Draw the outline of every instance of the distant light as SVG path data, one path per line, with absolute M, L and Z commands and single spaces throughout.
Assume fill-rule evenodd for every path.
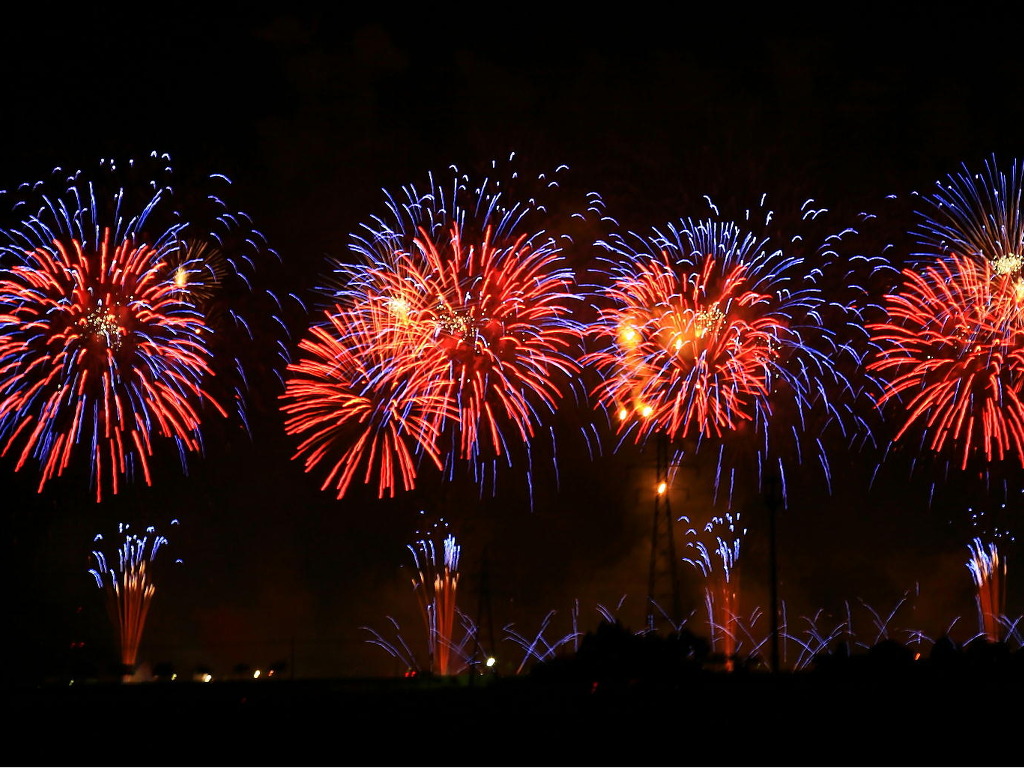
M 487 667 L 493 667 L 496 662 L 496 659 L 492 656 L 487 658 L 486 662 L 485 662 Z
M 657 487 L 657 495 L 664 495 L 667 489 L 667 484 L 665 481 L 661 481 Z
M 255 679 L 260 677 L 261 673 L 260 669 L 256 669 L 253 674 L 253 678 Z

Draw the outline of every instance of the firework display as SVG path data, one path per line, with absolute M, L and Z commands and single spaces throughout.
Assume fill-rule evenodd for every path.
M 295 458 L 302 457 L 307 470 L 326 469 L 324 485 L 343 497 L 355 476 L 367 484 L 376 472 L 379 496 L 414 487 L 420 458 L 451 471 L 456 462 L 466 462 L 484 483 L 487 467 L 500 459 L 510 462 L 513 449 L 528 445 L 559 406 L 580 368 L 575 354 L 581 325 L 572 308 L 577 303 L 573 273 L 566 264 L 558 238 L 539 229 L 543 208 L 507 195 L 501 184 L 486 179 L 477 186 L 467 175 L 456 174 L 448 188 L 432 180 L 426 192 L 407 186 L 399 199 L 388 195 L 388 216 L 372 220 L 351 242 L 355 263 L 335 263 L 329 306 L 300 343 L 298 359 L 289 366 L 282 407 L 287 433 L 300 439 Z
M 1009 501 L 1002 501 L 995 505 L 971 505 L 966 510 L 973 533 L 968 546 L 971 556 L 967 564 L 975 590 L 979 630 L 989 642 L 1003 642 L 1013 629 L 1006 616 L 1008 561 L 1007 553 L 1013 549 L 1017 537 L 1005 525 L 1015 514 L 1021 494 L 1019 488 Z
M 116 567 L 113 563 L 114 558 L 100 548 L 91 552 L 96 566 L 88 571 L 95 579 L 97 586 L 106 591 L 108 612 L 118 632 L 122 665 L 129 676 L 136 665 L 140 643 L 152 600 L 156 589 L 153 571 L 153 563 L 158 552 L 169 541 L 152 527 L 147 528 L 143 536 L 132 533 L 129 525 L 121 523 L 118 532 L 122 540 L 117 550 Z M 93 541 L 102 542 L 105 538 L 98 534 Z
M 534 190 L 557 195 L 554 177 L 496 179 L 458 172 L 385 195 L 385 211 L 348 235 L 348 260 L 331 259 L 291 359 L 276 291 L 264 289 L 263 257 L 279 260 L 245 214 L 228 211 L 219 195 L 172 183 L 169 159 L 155 154 L 147 164 L 102 162 L 98 173 L 55 173 L 53 179 L 0 195 L 12 204 L 0 236 L 0 453 L 19 471 L 38 464 L 38 495 L 63 476 L 85 471 L 96 503 L 137 477 L 153 485 L 165 453 L 187 470 L 219 423 L 249 431 L 250 385 L 266 372 L 282 386 L 264 389 L 292 459 L 346 510 L 364 492 L 386 509 L 385 498 L 419 490 L 441 505 L 457 495 L 465 475 L 482 489 L 504 471 L 533 492 L 535 460 L 551 437 L 550 471 L 558 475 L 555 433 L 580 422 L 618 448 L 658 446 L 646 627 L 653 635 L 655 608 L 678 635 L 687 623 L 674 568 L 682 559 L 704 578 L 691 615 L 706 610 L 714 666 L 731 671 L 780 638 L 775 543 L 776 505 L 789 512 L 789 488 L 800 489 L 796 513 L 807 514 L 816 499 L 795 469 L 820 469 L 831 493 L 834 453 L 854 471 L 856 443 L 937 456 L 969 486 L 1000 462 L 1006 487 L 1024 462 L 1022 230 L 1018 219 L 1021 167 L 954 177 L 924 202 L 917 239 L 924 252 L 896 267 L 879 251 L 864 251 L 855 228 L 832 229 L 826 211 L 808 200 L 789 221 L 760 204 L 731 217 L 717 208 L 644 231 L 622 230 L 590 239 L 581 254 Z M 429 661 L 421 666 L 403 638 L 391 643 L 372 629 L 373 640 L 415 673 L 458 676 L 479 660 L 479 627 L 458 608 L 460 543 L 436 526 L 408 546 Z M 115 557 L 95 549 L 93 574 L 118 628 L 121 666 L 134 669 L 153 593 L 153 560 L 168 540 L 151 528 L 137 537 L 122 526 L 123 543 Z M 740 504 L 770 513 L 772 633 L 761 643 L 740 610 Z M 1006 621 L 1006 552 L 978 536 L 968 547 L 981 633 L 988 642 L 1019 641 L 1017 625 Z M 676 556 L 673 517 L 668 492 L 685 461 L 689 484 L 673 489 L 689 511 L 703 505 L 711 520 L 683 558 Z M 576 610 L 570 633 L 548 643 L 549 616 L 535 637 L 505 629 L 525 654 L 515 673 L 534 660 L 553 660 L 583 637 Z M 654 600 L 661 518 L 666 522 L 674 601 L 666 612 Z M 567 503 L 617 504 L 631 491 L 609 474 Z M 796 667 L 810 666 L 845 629 L 819 633 L 815 622 L 803 647 Z M 480 520 L 519 497 L 494 493 L 495 508 L 479 494 Z M 580 475 L 599 465 L 568 453 Z M 491 595 L 482 575 L 478 586 L 481 611 Z M 728 512 L 712 516 L 724 495 Z
M 104 161 L 96 174 L 54 172 L 53 178 L 20 188 L 12 197 L 11 226 L 0 231 L 0 451 L 15 458 L 17 471 L 34 462 L 40 469 L 39 491 L 85 455 L 97 501 L 107 492 L 117 493 L 124 479 L 140 474 L 147 484 L 152 483 L 151 459 L 160 443 L 171 443 L 182 462 L 202 449 L 201 427 L 208 418 L 236 415 L 246 422 L 245 356 L 255 351 L 240 338 L 252 332 L 242 312 L 225 307 L 240 281 L 249 293 L 254 254 L 266 249 L 244 215 L 231 212 L 211 193 L 183 214 L 178 207 L 190 200 L 171 185 L 173 171 L 167 157 L 153 154 L 146 163 Z
M 417 532 L 417 541 L 406 546 L 412 555 L 415 572 L 411 581 L 426 633 L 427 665 L 420 664 L 409 643 L 401 634 L 398 622 L 390 618 L 395 634 L 395 640 L 388 640 L 383 633 L 368 627 L 362 627 L 372 635 L 371 643 L 380 647 L 404 663 L 407 675 L 416 675 L 423 671 L 438 675 L 452 675 L 463 671 L 476 661 L 476 654 L 480 652 L 478 627 L 457 605 L 461 548 L 445 520 L 440 519 L 427 526 L 427 530 Z M 463 628 L 461 639 L 456 637 L 456 623 Z

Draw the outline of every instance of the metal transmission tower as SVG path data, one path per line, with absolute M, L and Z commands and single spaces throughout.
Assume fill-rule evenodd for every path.
M 653 632 L 657 614 L 666 614 L 674 630 L 678 627 L 682 618 L 678 566 L 679 560 L 676 553 L 674 523 L 670 500 L 671 460 L 667 436 L 661 431 L 656 436 L 656 476 L 655 481 L 647 608 L 647 629 Z

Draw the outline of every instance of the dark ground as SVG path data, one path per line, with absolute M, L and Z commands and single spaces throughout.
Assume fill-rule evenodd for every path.
M 700 672 L 668 684 L 604 685 L 592 690 L 565 679 L 540 679 L 534 676 L 418 679 L 285 680 L 237 682 L 103 683 L 13 691 L 8 701 L 9 752 L 19 764 L 44 766 L 193 765 L 375 765 L 390 766 L 519 765 L 711 765 L 860 766 L 1021 765 L 1017 736 L 1024 690 L 1024 666 L 960 669 L 917 666 L 885 669 L 847 662 L 845 666 L 802 673 Z

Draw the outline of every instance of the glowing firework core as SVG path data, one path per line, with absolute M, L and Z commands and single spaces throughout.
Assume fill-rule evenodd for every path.
M 725 319 L 725 314 L 720 310 L 716 304 L 705 310 L 697 310 L 694 314 L 693 325 L 695 329 L 695 334 L 697 338 L 701 338 L 708 333 L 715 333 L 720 325 Z
M 77 324 L 82 330 L 83 337 L 99 341 L 107 348 L 116 350 L 120 347 L 122 339 L 126 332 L 118 320 L 117 316 L 108 308 L 101 305 L 89 309 L 83 317 L 79 319 Z
M 440 296 L 435 307 L 439 338 L 443 339 L 447 337 L 455 341 L 450 353 L 453 359 L 457 359 L 459 351 L 465 351 L 475 355 L 483 354 L 485 349 L 491 347 L 497 337 L 495 331 L 500 334 L 501 324 L 485 316 L 477 317 L 478 307 L 469 300 L 463 308 L 457 308 L 450 305 Z
M 1004 255 L 997 257 L 992 260 L 993 271 L 998 275 L 1017 274 L 1021 271 L 1022 265 L 1024 265 L 1024 259 L 1018 255 L 1009 253 Z

